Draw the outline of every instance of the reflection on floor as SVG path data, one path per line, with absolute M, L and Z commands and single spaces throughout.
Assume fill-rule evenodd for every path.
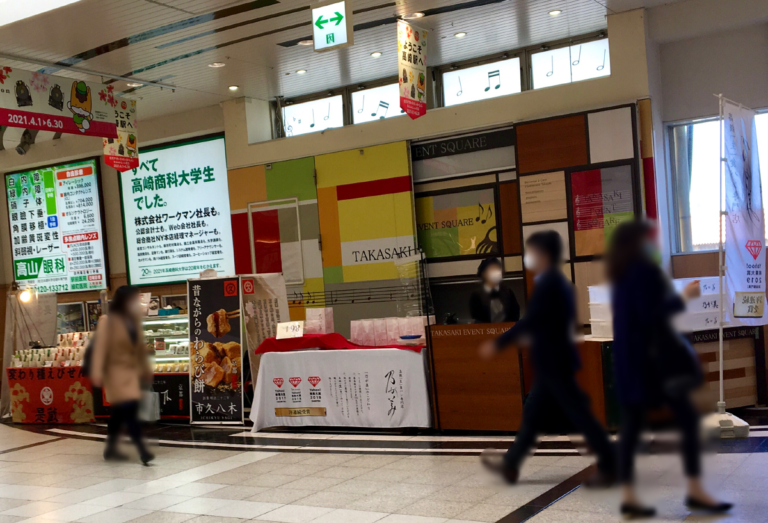
M 148 468 L 134 462 L 122 464 L 105 463 L 101 458 L 104 428 L 99 426 L 35 427 L 35 432 L 0 424 L 0 523 L 64 521 L 119 523 L 129 521 L 144 523 L 235 523 L 243 521 L 295 523 L 368 523 L 567 522 L 605 522 L 617 520 L 617 491 L 588 491 L 578 485 L 592 459 L 579 454 L 578 440 L 565 437 L 544 438 L 539 453 L 526 462 L 520 483 L 510 488 L 487 474 L 478 463 L 477 452 L 483 446 L 506 447 L 512 438 L 458 438 L 427 436 L 388 436 L 293 434 L 244 434 L 242 429 L 156 427 L 151 436 L 161 443 L 153 449 L 159 458 Z M 683 506 L 681 467 L 679 457 L 669 454 L 643 455 L 638 462 L 638 480 L 646 500 L 659 508 L 659 521 L 731 521 L 768 523 L 768 437 L 757 437 L 726 443 L 705 458 L 706 481 L 723 498 L 738 503 L 732 515 L 715 520 L 690 514 Z

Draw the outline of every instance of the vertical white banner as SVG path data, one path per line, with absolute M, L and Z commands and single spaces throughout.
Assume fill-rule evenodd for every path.
M 727 310 L 731 316 L 731 325 L 741 325 L 756 326 L 768 323 L 765 316 L 765 268 L 766 261 L 764 216 L 754 111 L 723 100 L 723 129 L 725 201 L 726 216 L 725 263 L 725 277 L 727 293 Z

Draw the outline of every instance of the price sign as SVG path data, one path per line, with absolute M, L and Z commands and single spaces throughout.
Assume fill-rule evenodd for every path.
M 289 322 L 278 323 L 277 330 L 276 339 L 284 339 L 302 337 L 304 333 L 304 321 L 293 321 Z

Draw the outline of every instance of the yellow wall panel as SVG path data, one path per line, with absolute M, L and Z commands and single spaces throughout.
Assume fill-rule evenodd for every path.
M 343 266 L 343 274 L 345 282 L 353 282 L 370 281 L 390 279 L 399 279 L 399 274 L 394 262 L 386 262 L 382 263 L 378 263 Z
M 267 197 L 265 167 L 262 165 L 231 170 L 228 171 L 228 182 L 230 201 L 230 207 L 232 211 L 247 209 L 247 204 L 253 202 L 266 201 Z
M 339 213 L 335 187 L 330 187 L 326 188 L 317 188 L 318 202 L 319 224 L 322 241 L 322 258 L 324 267 L 337 267 L 342 265 L 340 233 L 339 230 Z
M 317 174 L 317 187 L 321 188 L 398 177 L 409 176 L 407 141 L 393 143 L 318 156 L 315 159 L 315 166 Z
M 393 194 L 338 201 L 338 215 L 341 242 L 386 238 L 398 236 L 397 214 L 399 210 Z M 411 211 L 409 207 L 406 212 L 411 216 Z

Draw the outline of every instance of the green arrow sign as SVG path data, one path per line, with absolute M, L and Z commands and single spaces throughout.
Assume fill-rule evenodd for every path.
M 324 19 L 322 15 L 321 15 L 315 23 L 315 24 L 318 28 L 322 30 L 323 29 L 323 25 L 329 22 L 329 21 Z
M 342 14 L 338 12 L 335 12 L 335 16 L 328 20 L 324 19 L 322 15 L 318 18 L 315 24 L 320 30 L 324 29 L 323 25 L 332 22 L 336 22 L 335 26 L 338 26 L 344 18 Z
M 330 23 L 331 22 L 335 21 L 337 23 L 334 25 L 338 26 L 343 19 L 343 15 L 337 11 L 335 14 L 335 15 L 337 15 L 330 19 Z

